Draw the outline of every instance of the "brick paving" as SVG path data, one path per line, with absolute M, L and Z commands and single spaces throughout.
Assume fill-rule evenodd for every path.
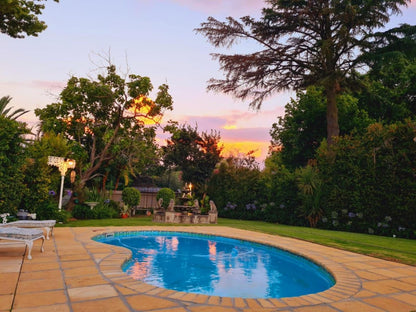
M 310 312 L 314 311 L 325 312 L 387 311 L 398 312 L 416 311 L 416 267 L 400 264 L 335 249 L 294 239 L 224 227 L 212 227 L 196 226 L 190 227 L 107 227 L 85 228 L 55 228 L 53 237 L 45 243 L 45 253 L 40 253 L 40 242 L 35 242 L 32 252 L 33 260 L 27 260 L 24 255 L 26 248 L 21 244 L 0 245 L 0 311 L 33 312 L 59 311 L 64 312 L 114 311 L 189 312 L 260 312 L 279 311 Z M 292 298 L 264 299 L 229 298 L 185 293 L 160 288 L 134 280 L 121 271 L 121 265 L 132 256 L 130 251 L 121 247 L 102 244 L 90 239 L 95 235 L 117 231 L 153 230 L 183 231 L 219 235 L 265 243 L 305 256 L 319 263 L 332 273 L 336 280 L 336 284 L 326 291 L 315 294 Z

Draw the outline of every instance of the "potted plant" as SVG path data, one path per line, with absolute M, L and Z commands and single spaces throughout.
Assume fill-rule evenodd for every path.
M 135 206 L 136 206 L 140 203 L 141 195 L 140 191 L 135 188 L 131 187 L 127 187 L 123 189 L 122 194 L 122 200 L 124 204 L 122 206 L 122 218 L 124 214 L 128 214 L 129 210 L 130 209 Z
M 129 208 L 128 205 L 127 205 L 123 203 L 124 204 L 120 205 L 121 217 L 124 218 L 128 218 L 129 214 L 128 216 L 128 212 Z

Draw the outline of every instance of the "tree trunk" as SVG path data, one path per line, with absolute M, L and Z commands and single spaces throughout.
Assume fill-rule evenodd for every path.
M 328 86 L 326 90 L 327 104 L 327 136 L 328 146 L 331 146 L 333 142 L 334 137 L 340 136 L 339 135 L 338 110 L 336 100 L 336 83 L 335 81 L 332 85 Z

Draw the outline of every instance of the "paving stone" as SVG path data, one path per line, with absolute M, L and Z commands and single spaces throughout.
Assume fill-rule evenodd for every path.
M 64 291 L 49 291 L 34 293 L 25 294 L 21 295 L 17 294 L 15 298 L 14 305 L 13 304 L 14 309 L 44 306 L 59 304 L 63 303 L 67 303 L 67 298 Z
M 126 297 L 126 298 L 128 302 L 131 306 L 135 307 L 136 310 L 145 311 L 159 309 L 163 309 L 177 307 L 179 306 L 176 302 L 156 297 L 149 296 L 145 295 L 136 295 L 134 296 L 130 296 Z
M 73 303 L 72 308 L 73 312 L 95 312 L 100 311 L 123 312 L 130 312 L 130 310 L 123 302 L 120 298 L 116 297 L 112 298 L 99 300 L 94 300 L 83 302 Z
M 337 310 L 328 306 L 318 305 L 313 305 L 315 306 L 305 307 L 295 308 L 294 307 L 293 312 L 337 312 L 340 310 Z
M 335 302 L 330 304 L 331 306 L 344 312 L 357 312 L 361 311 L 370 312 L 385 312 L 385 310 L 375 307 L 359 301 L 338 301 L 340 302 Z
M 13 312 L 70 312 L 70 309 L 68 305 L 66 304 L 59 304 L 55 305 L 41 306 L 37 307 L 23 308 L 13 309 Z
M 197 306 L 195 307 L 189 307 L 188 309 L 193 312 L 236 312 L 236 310 L 232 308 L 227 307 L 215 306 L 217 307 L 209 306 Z
M 100 285 L 81 287 L 68 289 L 68 294 L 70 298 L 71 301 L 80 301 L 90 299 L 113 297 L 118 296 L 118 294 L 114 288 L 114 287 L 110 285 L 104 284 L 105 285 Z
M 10 310 L 12 306 L 13 298 L 14 297 L 12 293 L 10 294 L 4 295 L 0 295 L 0 311 L 5 310 L 3 311 L 8 311 Z
M 389 311 L 400 312 L 408 312 L 415 308 L 416 308 L 416 307 L 395 299 L 386 297 L 373 297 L 375 298 L 371 298 L 363 299 L 363 301 L 372 305 Z

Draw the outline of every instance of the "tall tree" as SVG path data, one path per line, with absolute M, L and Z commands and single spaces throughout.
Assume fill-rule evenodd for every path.
M 384 26 L 389 20 L 391 15 L 399 13 L 401 5 L 407 5 L 411 0 L 380 0 L 376 1 L 324 0 L 265 0 L 270 7 L 263 9 L 261 20 L 256 20 L 248 16 L 244 17 L 239 21 L 231 17 L 227 17 L 227 22 L 222 22 L 210 16 L 196 31 L 206 36 L 215 47 L 230 47 L 241 39 L 252 39 L 264 49 L 253 53 L 229 55 L 223 54 L 213 54 L 214 58 L 218 59 L 222 69 L 226 75 L 224 79 L 213 79 L 209 81 L 208 89 L 231 94 L 243 100 L 248 99 L 252 107 L 259 108 L 266 97 L 276 92 L 287 89 L 299 90 L 311 85 L 323 86 L 326 98 L 327 139 L 331 145 L 333 136 L 339 136 L 337 97 L 348 77 L 360 63 L 360 49 L 368 44 L 369 36 L 374 29 Z
M 0 212 L 4 212 L 15 213 L 25 192 L 23 167 L 26 157 L 24 146 L 24 135 L 29 133 L 29 131 L 24 124 L 0 115 Z
M 152 135 L 154 140 L 155 132 L 148 129 L 156 127 L 165 110 L 172 110 L 172 99 L 168 91 L 168 86 L 164 84 L 159 86 L 157 95 L 154 101 L 149 98 L 150 93 L 153 89 L 150 78 L 137 75 L 130 75 L 127 80 L 118 75 L 115 66 L 109 64 L 106 75 L 98 75 L 97 80 L 85 78 L 71 77 L 60 96 L 60 102 L 50 104 L 45 109 L 36 109 L 35 113 L 41 121 L 41 129 L 46 132 L 61 133 L 72 143 L 72 150 L 76 159 L 80 187 L 84 186 L 86 182 L 98 175 L 102 175 L 99 170 L 124 153 L 131 156 L 130 147 L 137 144 L 135 140 Z
M 21 108 L 20 108 L 13 111 L 10 110 L 14 107 L 10 107 L 6 108 L 7 106 L 10 102 L 12 98 L 9 96 L 2 96 L 4 97 L 0 98 L 0 115 L 10 119 L 15 120 L 24 114 L 25 114 L 30 111 L 28 111 Z
M 325 136 L 325 130 L 323 126 L 326 124 L 325 114 L 326 108 L 325 98 L 322 88 L 310 87 L 304 92 L 297 92 L 297 99 L 292 99 L 285 107 L 285 115 L 282 117 L 278 117 L 278 121 L 272 125 L 270 132 L 271 138 L 271 145 L 273 150 L 278 150 L 281 155 L 281 162 L 288 168 L 293 169 L 306 165 L 308 161 L 315 158 L 315 153 Z M 338 96 L 340 135 L 350 134 L 353 131 L 360 132 L 364 131 L 369 124 L 374 121 L 368 117 L 367 111 L 358 108 L 358 100 L 346 93 Z
M 164 157 L 164 163 L 166 167 L 182 170 L 183 174 L 182 178 L 186 182 L 190 182 L 195 186 L 200 188 L 206 184 L 207 180 L 211 175 L 214 168 L 221 159 L 221 153 L 222 149 L 219 145 L 220 135 L 212 130 L 211 133 L 202 132 L 200 135 L 197 129 L 198 128 L 184 125 L 178 128 L 173 127 L 169 130 L 172 134 L 171 138 L 167 141 L 167 145 L 163 147 Z
M 47 28 L 46 23 L 38 19 L 38 15 L 41 15 L 45 5 L 41 3 L 47 0 L 34 0 L 30 1 L 24 0 L 2 0 L 0 3 L 0 32 L 5 34 L 13 38 L 23 38 L 26 36 L 38 36 L 38 34 Z M 59 0 L 54 0 L 55 2 L 59 2 Z
M 373 37 L 373 41 L 368 47 L 362 57 L 370 70 L 362 77 L 362 88 L 358 90 L 358 97 L 363 108 L 367 110 L 370 116 L 385 123 L 393 123 L 398 121 L 402 121 L 406 118 L 416 116 L 416 85 L 414 82 L 416 78 L 416 26 L 412 26 L 404 24 L 399 27 L 393 28 L 384 32 L 375 33 Z

